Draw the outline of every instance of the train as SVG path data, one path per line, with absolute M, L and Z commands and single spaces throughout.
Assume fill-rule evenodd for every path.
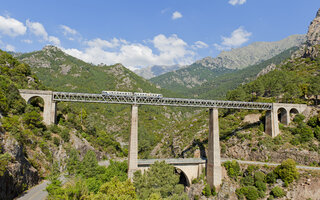
M 162 98 L 163 96 L 162 94 L 150 93 L 143 93 L 133 92 L 135 93 L 129 92 L 113 91 L 102 91 L 102 95 L 106 95 L 106 96 L 110 95 L 119 96 L 130 96 L 145 97 Z

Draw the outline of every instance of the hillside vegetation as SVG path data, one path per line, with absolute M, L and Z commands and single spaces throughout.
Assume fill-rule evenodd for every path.
M 222 81 L 226 81 L 227 77 L 231 72 L 231 77 L 237 78 L 237 70 L 241 69 L 245 69 L 250 66 L 254 66 L 250 69 L 262 69 L 262 66 L 255 66 L 280 54 L 286 60 L 286 53 L 282 54 L 281 53 L 287 50 L 300 45 L 306 40 L 305 35 L 294 35 L 277 42 L 257 42 L 244 47 L 221 52 L 216 58 L 207 57 L 194 63 L 189 66 L 184 67 L 175 71 L 169 72 L 153 78 L 150 81 L 162 87 L 187 96 L 194 97 L 189 94 L 196 96 L 202 94 L 196 92 L 202 85 L 206 88 L 213 86 L 219 90 L 219 92 L 215 93 L 211 91 L 209 97 L 222 97 L 225 95 L 220 93 L 225 89 L 231 89 L 235 87 L 239 84 L 238 79 L 235 84 L 229 83 L 224 85 Z M 247 71 L 241 71 L 239 77 L 240 78 L 251 78 L 253 72 L 247 77 L 243 77 Z M 219 84 L 223 84 L 221 89 Z M 256 71 L 257 74 L 260 71 Z

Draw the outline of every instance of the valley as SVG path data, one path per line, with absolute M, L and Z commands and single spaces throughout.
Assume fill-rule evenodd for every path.
M 40 50 L 27 53 L 12 53 L 0 50 L 0 199 L 14 199 L 33 186 L 46 187 L 47 193 L 40 193 L 48 199 L 246 199 L 318 199 L 320 183 L 320 37 L 320 9 L 305 35 L 293 35 L 277 42 L 257 42 L 244 47 L 221 52 L 216 58 L 207 57 L 185 66 L 153 66 L 139 71 L 145 78 L 139 76 L 121 63 L 110 65 L 89 63 L 68 54 L 61 48 L 49 44 Z M 112 95 L 101 91 L 113 91 L 130 92 L 125 95 Z M 150 94 L 162 94 L 159 96 L 150 96 Z M 50 121 L 47 114 L 50 107 Z M 47 97 L 51 103 L 49 107 Z

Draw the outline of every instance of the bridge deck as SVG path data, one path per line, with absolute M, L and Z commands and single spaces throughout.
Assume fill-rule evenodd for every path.
M 192 107 L 217 108 L 245 109 L 268 110 L 272 110 L 272 103 L 249 102 L 233 101 L 210 100 L 196 99 L 172 98 L 143 97 L 137 96 L 106 95 L 100 94 L 80 93 L 62 92 L 53 92 L 53 100 L 56 101 L 82 102 L 101 103 L 124 104 L 132 104 L 144 105 L 167 106 Z
M 164 161 L 168 164 L 178 165 L 187 164 L 202 164 L 206 163 L 206 159 L 198 158 L 178 158 L 176 159 L 173 158 L 169 159 L 139 159 L 138 162 L 138 166 L 147 166 L 153 164 L 155 163 L 153 162 L 160 161 L 158 162 Z

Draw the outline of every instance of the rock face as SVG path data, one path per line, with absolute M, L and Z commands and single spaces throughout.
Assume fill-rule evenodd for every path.
M 37 171 L 29 162 L 25 157 L 23 150 L 23 146 L 18 144 L 18 143 L 14 138 L 8 137 L 3 140 L 3 150 L 11 155 L 12 161 L 8 163 L 7 169 L 3 176 L 0 177 L 0 199 L 13 199 L 26 189 L 35 185 L 39 182 L 40 178 Z
M 176 70 L 177 70 L 182 67 L 179 65 L 172 65 L 168 66 L 162 65 L 153 65 L 155 66 L 151 66 L 135 70 L 134 72 L 138 75 L 146 79 L 149 79 L 163 74 L 169 72 Z
M 285 50 L 295 46 L 299 46 L 306 41 L 306 35 L 292 35 L 282 40 L 274 42 L 256 42 L 244 47 L 221 52 L 216 58 L 208 57 L 205 58 L 196 62 L 197 63 L 210 68 L 214 68 L 218 66 L 227 68 L 232 69 L 241 69 L 260 62 L 271 58 L 279 54 Z
M 320 44 L 320 9 L 319 9 L 315 18 L 311 23 L 309 27 L 309 29 L 307 35 L 307 43 L 309 46 L 318 45 Z

